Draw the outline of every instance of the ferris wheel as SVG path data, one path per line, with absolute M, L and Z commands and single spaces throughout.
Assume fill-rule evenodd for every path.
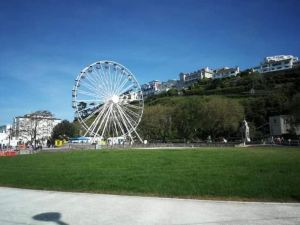
M 132 73 L 127 68 L 120 64 L 112 61 L 98 61 L 88 66 L 82 70 L 75 80 L 75 84 L 72 90 L 72 106 L 75 112 L 75 116 L 85 130 L 84 136 L 93 137 L 93 142 L 100 138 L 100 140 L 117 137 L 129 138 L 133 143 L 135 139 L 137 139 L 142 142 L 142 140 L 136 130 L 142 116 L 144 105 L 143 96 L 140 85 Z

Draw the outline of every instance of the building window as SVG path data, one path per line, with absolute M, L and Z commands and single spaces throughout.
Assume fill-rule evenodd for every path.
M 277 120 L 275 119 L 272 120 L 274 121 L 272 122 L 277 123 Z
M 281 65 L 281 62 L 277 62 L 279 63 L 273 63 L 272 66 L 276 66 Z

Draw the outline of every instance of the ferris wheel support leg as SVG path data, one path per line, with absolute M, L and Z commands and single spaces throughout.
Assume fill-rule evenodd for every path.
M 138 138 L 141 143 L 143 144 L 143 140 L 142 139 L 136 130 L 134 130 L 134 131 Z
M 138 138 L 141 142 L 142 144 L 143 142 L 141 138 L 134 127 L 131 123 L 129 119 L 126 115 L 123 109 L 119 106 L 116 106 L 119 108 L 121 116 L 123 113 L 123 119 L 124 117 L 126 122 L 126 119 L 128 123 L 137 136 Z M 130 136 L 133 142 L 134 142 L 133 138 L 132 138 L 130 130 L 129 129 L 129 133 L 128 133 Z
M 118 112 L 123 120 L 123 123 L 128 131 L 128 134 L 132 142 L 134 142 L 134 140 L 132 136 L 129 128 L 128 128 L 126 120 L 124 116 L 121 108 L 119 108 L 121 107 L 117 105 L 118 111 Z M 129 124 L 130 126 L 130 123 Z

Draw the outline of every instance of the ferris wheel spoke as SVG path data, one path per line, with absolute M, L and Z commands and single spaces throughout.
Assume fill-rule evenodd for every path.
M 95 83 L 90 81 L 90 73 L 87 74 L 85 71 L 82 76 L 81 83 L 82 84 L 90 89 L 94 91 L 98 91 L 97 86 L 96 84 L 95 86 Z
M 97 83 L 92 76 L 92 74 L 90 73 L 86 73 L 85 71 L 84 76 L 86 80 L 86 83 L 88 80 L 89 85 L 93 87 L 97 90 Z
M 141 118 L 140 117 L 140 114 L 137 113 L 129 109 L 125 106 L 124 105 L 124 110 L 131 115 L 132 115 L 137 119 Z
M 133 129 L 129 131 L 129 135 L 131 132 L 134 132 L 137 136 L 141 143 L 142 142 L 143 142 L 141 138 L 138 133 L 137 134 L 136 128 L 138 124 L 138 121 L 137 123 L 134 121 L 132 121 L 136 123 L 135 126 L 132 125 L 129 119 L 130 118 L 127 118 L 126 114 L 120 106 L 118 106 L 122 112 L 125 117 L 132 128 Z
M 113 91 L 112 87 L 113 83 L 112 84 L 111 76 L 109 76 L 109 74 L 107 70 L 106 71 L 105 76 L 107 80 L 107 87 L 109 95 L 112 96 L 113 95 Z
M 110 117 L 108 117 L 110 113 L 111 105 L 106 111 L 104 115 L 103 113 L 103 118 L 100 123 L 100 124 L 97 129 L 95 133 L 95 136 L 94 137 L 98 134 L 100 129 L 101 129 L 102 125 L 104 122 L 105 120 L 105 128 L 107 123 L 107 122 L 109 118 Z M 101 137 L 103 137 L 103 133 L 102 131 Z
M 123 127 L 120 122 L 120 120 L 117 116 L 116 114 L 118 111 L 118 109 L 115 110 L 117 111 L 113 111 L 113 115 L 117 123 L 117 124 L 119 127 L 125 138 L 126 134 Z
M 98 92 L 96 94 L 86 91 L 81 91 L 78 93 L 91 97 L 93 97 L 101 99 L 106 99 L 107 97 L 108 96 L 104 93 Z
M 140 109 L 130 108 L 127 106 L 131 104 L 123 104 L 125 105 L 121 105 L 121 107 L 127 110 L 131 113 L 137 115 L 135 116 L 140 117 L 140 114 L 141 110 Z
M 112 116 L 112 122 L 111 122 L 113 127 L 112 128 L 112 133 L 114 137 L 114 132 L 116 135 L 117 138 L 119 136 L 118 129 L 116 124 L 116 120 L 115 120 L 113 112 L 115 111 L 113 109 L 111 114 Z
M 112 84 L 112 94 L 115 95 L 116 85 L 117 80 L 118 76 L 117 78 L 117 72 L 116 74 L 117 71 L 113 69 L 115 68 L 112 68 L 111 67 L 110 72 L 112 75 L 111 74 Z
M 106 91 L 102 88 L 100 81 L 96 78 L 97 76 L 98 75 L 93 72 L 92 72 L 87 76 L 87 80 L 88 79 L 90 83 L 93 83 L 93 85 L 95 88 L 96 90 L 97 88 L 97 93 L 100 95 L 105 96 Z
M 99 80 L 99 83 L 102 87 L 103 91 L 107 94 L 109 93 L 109 91 L 107 87 L 108 86 L 107 79 L 106 79 L 104 71 L 102 65 L 100 64 L 99 68 L 96 68 L 97 79 Z
M 95 88 L 86 83 L 81 83 L 81 87 L 82 86 L 88 90 L 89 91 L 84 90 L 86 91 L 82 90 L 78 90 L 81 91 L 86 92 L 90 91 L 91 92 L 96 94 L 94 95 L 98 95 L 101 93 L 98 91 L 99 90 Z
M 124 136 L 124 133 L 122 129 L 118 123 L 119 123 L 117 116 L 116 118 L 115 110 L 113 110 L 112 113 L 113 121 L 115 129 L 117 136 L 119 136 L 118 127 L 119 125 L 120 129 L 120 130 L 123 134 Z
M 123 71 L 118 70 L 117 75 L 118 73 L 118 79 L 116 80 L 115 87 L 115 92 L 114 94 L 118 95 L 118 90 L 120 86 L 123 82 L 125 79 L 126 81 L 126 76 Z
M 119 87 L 124 77 L 124 75 L 122 72 L 121 74 L 119 70 L 117 70 L 118 79 L 116 81 L 114 90 L 115 90 L 114 94 L 117 94 L 118 87 Z
M 88 72 L 86 76 L 90 83 L 93 83 L 91 84 L 95 85 L 96 88 L 99 88 L 100 80 L 97 79 L 97 76 L 94 75 L 97 75 L 93 72 L 96 72 L 97 74 L 97 70 L 93 67 L 91 72 L 89 74 Z
M 113 80 L 113 76 L 111 72 L 111 68 L 109 64 L 107 65 L 108 69 L 106 70 L 107 76 L 108 77 L 110 82 L 109 81 L 110 85 L 110 92 L 112 96 L 113 94 L 113 83 L 114 85 Z
M 119 90 L 119 95 L 121 95 L 125 93 L 126 93 L 126 92 L 131 90 L 131 88 L 135 86 L 134 84 L 130 84 L 130 85 L 126 87 L 120 91 Z
M 99 98 L 99 95 L 93 94 L 93 93 L 81 90 L 78 90 L 78 93 L 83 95 L 92 97 Z
M 97 68 L 93 70 L 96 72 L 95 75 L 95 79 L 97 80 L 99 88 L 105 93 L 109 92 L 107 91 L 107 87 L 106 83 L 105 83 L 103 78 L 102 79 L 100 78 L 104 76 L 102 76 L 99 71 L 100 69 Z M 103 84 L 105 85 L 102 85 Z
M 107 94 L 111 93 L 110 92 L 109 87 L 109 82 L 108 78 L 106 74 L 106 64 L 103 69 L 103 65 L 100 64 L 101 73 L 103 81 L 104 82 Z
M 127 112 L 123 109 L 122 109 L 124 114 L 126 117 L 131 123 L 131 124 L 133 127 L 134 129 L 137 125 L 138 123 L 139 122 L 135 120 L 137 119 L 135 119 Z
M 126 119 L 132 129 L 134 129 L 136 124 L 134 125 L 131 123 L 135 123 L 130 116 L 129 118 L 128 116 L 120 106 L 118 106 L 118 107 L 120 111 Z
M 95 106 L 90 106 L 83 109 L 75 111 L 77 112 L 81 112 L 87 110 L 94 109 L 98 108 Z
M 111 72 L 111 68 L 109 64 L 108 66 L 108 69 L 106 70 L 106 74 L 109 80 L 109 82 L 110 94 L 113 95 L 114 93 L 114 88 L 113 90 L 114 86 L 113 75 Z
M 104 103 L 104 101 L 100 99 L 76 99 L 75 103 L 76 102 L 99 102 Z
M 93 96 L 98 97 L 98 95 L 94 93 L 90 92 L 90 89 L 89 91 L 83 90 L 77 90 L 77 95 L 78 93 L 81 94 L 89 96 Z
M 101 114 L 98 114 L 93 122 L 88 128 L 86 131 L 84 136 L 86 136 L 89 132 L 90 136 L 93 135 L 94 130 L 97 125 L 98 121 L 99 121 L 101 116 L 99 115 Z
M 116 92 L 119 96 L 120 94 L 120 90 L 122 90 L 124 86 L 125 86 L 128 81 L 126 78 L 125 78 L 116 90 Z
M 124 117 L 122 114 L 122 111 L 121 111 L 119 106 L 117 105 L 116 105 L 119 110 L 118 111 L 122 119 L 122 123 L 123 123 L 127 131 L 127 132 L 133 142 L 133 138 L 131 134 L 131 130 L 128 128 L 126 119 Z
M 112 104 L 107 114 L 106 121 L 101 135 L 103 138 L 106 129 L 107 127 L 108 122 L 110 117 L 109 117 L 111 113 L 112 109 Z
M 113 86 L 114 94 L 116 94 L 115 91 L 117 87 L 117 83 L 120 77 L 118 71 L 116 67 L 114 65 L 113 71 L 114 69 L 114 81 Z
M 89 131 L 92 135 L 93 134 L 95 129 L 101 118 L 104 113 L 107 106 L 106 104 L 101 110 L 98 115 L 97 115 L 95 119 L 86 132 L 86 135 Z
M 94 111 L 89 115 L 85 118 L 83 118 L 83 122 L 87 121 L 91 118 L 97 113 L 100 113 L 106 105 L 105 104 L 103 105 L 96 110 Z
M 134 109 L 141 110 L 143 109 L 143 107 L 134 105 L 129 103 L 125 104 L 127 103 L 122 104 L 126 106 L 126 107 L 130 107 Z
M 110 94 L 110 89 L 109 87 L 110 85 L 106 70 L 106 66 L 105 64 L 103 69 L 103 66 L 101 66 L 102 78 L 105 84 L 106 91 L 109 96 Z
M 103 103 L 104 96 L 101 96 L 95 95 L 92 93 L 85 92 L 79 91 L 78 92 L 80 95 L 76 98 L 76 101 L 94 101 L 92 100 L 98 101 L 102 101 Z M 78 98 L 79 96 L 79 99 L 84 98 L 88 98 L 84 100 L 77 100 Z

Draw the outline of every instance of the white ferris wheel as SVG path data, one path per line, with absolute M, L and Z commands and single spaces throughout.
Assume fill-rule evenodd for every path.
M 143 96 L 140 85 L 132 73 L 127 68 L 120 64 L 112 61 L 108 61 L 98 61 L 83 69 L 77 77 L 72 92 L 72 106 L 75 112 L 75 115 L 82 126 L 85 130 L 84 136 L 88 136 L 93 137 L 93 141 L 98 139 L 103 140 L 107 140 L 108 138 L 121 137 L 128 139 L 133 142 L 136 139 L 142 142 L 142 140 L 136 130 L 142 116 L 144 105 Z

